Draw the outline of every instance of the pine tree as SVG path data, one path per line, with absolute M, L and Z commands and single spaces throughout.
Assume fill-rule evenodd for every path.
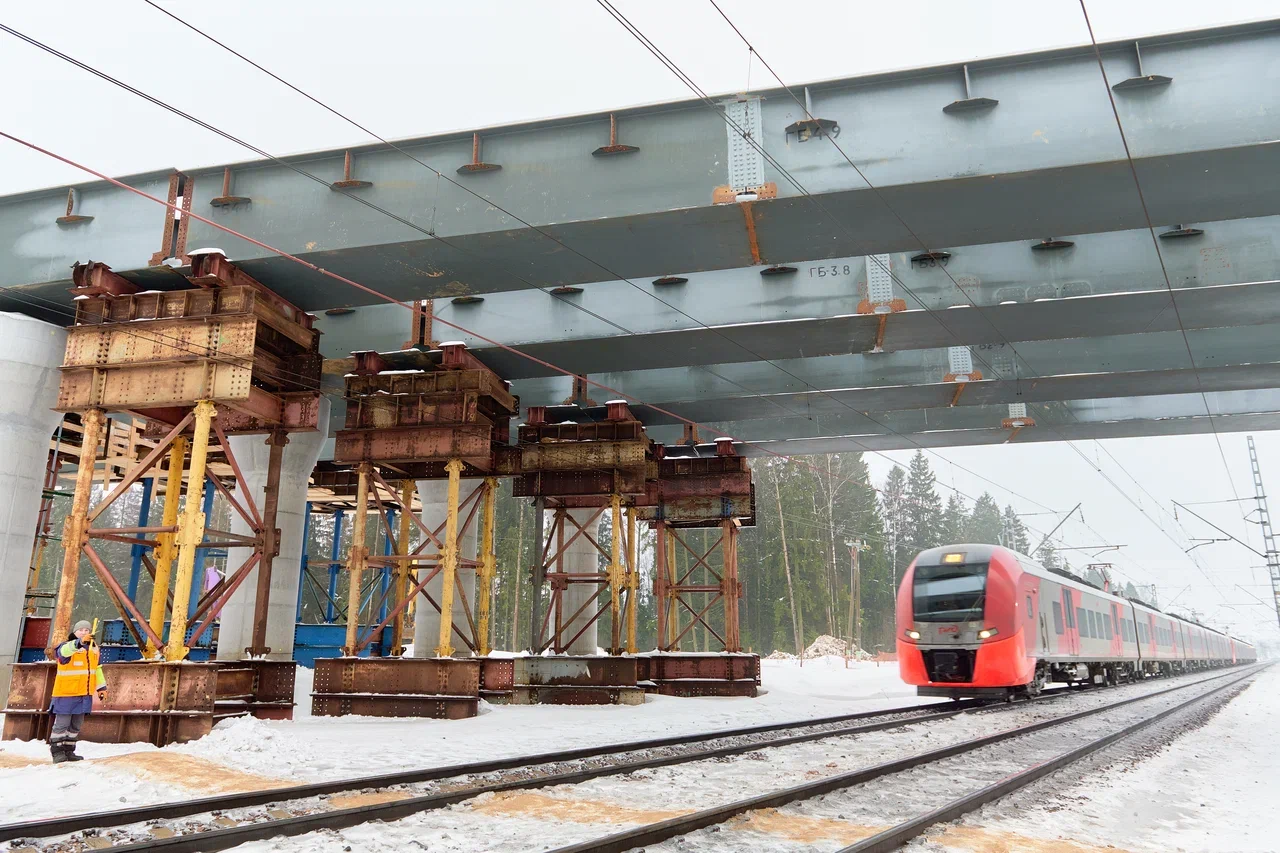
M 1002 515 L 1002 525 L 1003 543 L 1006 547 L 1025 555 L 1030 549 L 1030 544 L 1028 533 L 1025 526 L 1011 505 L 1007 505 Z
M 1001 512 L 994 498 L 989 493 L 985 492 L 977 499 L 967 526 L 965 540 L 971 543 L 997 545 L 1001 544 L 1002 522 Z
M 948 500 L 946 507 L 943 513 L 940 536 L 941 544 L 951 544 L 965 541 L 965 530 L 969 517 L 968 508 L 963 497 L 958 492 L 953 492 Z
M 924 550 L 941 544 L 942 508 L 941 500 L 934 489 L 935 477 L 922 451 L 917 451 L 910 464 L 907 479 L 905 516 L 907 527 L 904 532 L 913 556 Z
M 886 537 L 886 559 L 891 565 L 895 580 L 915 556 L 908 543 L 907 494 L 907 481 L 902 468 L 896 466 L 890 470 L 881 496 Z

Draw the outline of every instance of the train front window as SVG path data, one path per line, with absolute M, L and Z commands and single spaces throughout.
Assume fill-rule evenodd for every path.
M 914 573 L 913 588 L 914 620 L 922 622 L 953 622 L 982 621 L 984 614 L 984 602 L 988 563 L 974 564 L 953 564 L 934 566 L 917 566 Z

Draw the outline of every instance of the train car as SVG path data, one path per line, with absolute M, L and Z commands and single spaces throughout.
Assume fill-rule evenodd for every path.
M 1249 644 L 1135 601 L 1128 600 L 1063 573 L 1052 572 L 1030 558 L 999 546 L 961 543 L 923 551 L 905 572 L 897 599 L 897 648 L 901 677 L 922 695 L 958 698 L 965 696 L 1011 697 L 1036 695 L 1049 682 L 1111 684 L 1151 676 L 1254 660 L 1257 656 Z

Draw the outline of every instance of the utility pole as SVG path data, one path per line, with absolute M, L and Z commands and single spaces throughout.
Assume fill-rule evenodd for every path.
M 1254 482 L 1258 513 L 1264 541 L 1265 558 L 1270 579 L 1277 616 L 1278 624 L 1280 624 L 1280 555 L 1277 551 L 1257 454 L 1253 436 L 1249 435 L 1247 439 Z
M 860 553 L 867 548 L 866 542 L 862 540 L 847 541 L 851 551 L 850 576 L 850 600 L 848 618 L 848 631 L 855 651 L 862 648 L 861 643 L 861 629 L 860 560 Z

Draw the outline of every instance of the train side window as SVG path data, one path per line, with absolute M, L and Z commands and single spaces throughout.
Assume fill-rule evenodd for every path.
M 1034 614 L 1034 609 L 1031 596 L 1027 594 L 1026 599 L 1026 606 L 1027 614 L 1028 618 L 1032 618 Z
M 1075 610 L 1075 621 L 1080 630 L 1081 636 L 1088 636 L 1088 630 L 1087 632 L 1088 623 L 1085 609 L 1082 607 L 1077 607 Z
M 1052 604 L 1052 615 L 1056 635 L 1061 635 L 1064 633 L 1063 612 L 1060 602 L 1054 601 Z
M 1113 638 L 1113 634 L 1111 616 L 1104 613 L 1103 618 L 1105 638 L 1109 640 Z

